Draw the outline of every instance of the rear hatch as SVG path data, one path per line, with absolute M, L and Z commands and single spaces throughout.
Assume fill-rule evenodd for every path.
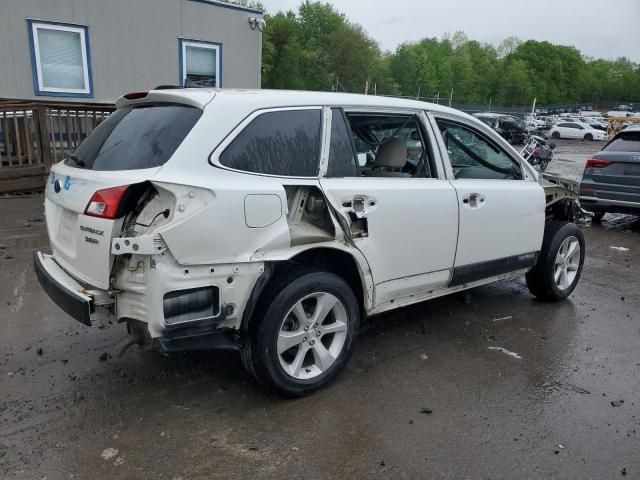
M 45 191 L 45 211 L 49 238 L 54 257 L 65 270 L 84 283 L 103 289 L 108 289 L 113 259 L 111 253 L 111 239 L 120 235 L 124 218 L 143 190 L 140 186 L 151 179 L 171 157 L 201 116 L 202 110 L 192 105 L 152 101 L 138 102 L 122 105 L 94 130 L 73 153 L 52 168 Z
M 585 169 L 581 186 L 581 195 L 590 196 L 610 200 L 640 202 L 640 129 L 627 132 L 621 132 L 597 154 L 588 160 Z

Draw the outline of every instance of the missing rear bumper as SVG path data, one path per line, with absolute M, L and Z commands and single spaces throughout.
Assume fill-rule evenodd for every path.
M 34 266 L 37 277 L 42 287 L 52 300 L 64 311 L 73 318 L 88 326 L 92 326 L 107 319 L 109 312 L 109 308 L 113 305 L 114 301 L 109 292 L 101 290 L 91 290 L 87 289 L 61 267 L 51 255 L 46 255 L 41 252 L 34 252 Z

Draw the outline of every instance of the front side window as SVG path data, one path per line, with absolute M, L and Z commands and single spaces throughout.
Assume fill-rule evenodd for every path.
M 34 86 L 36 95 L 65 96 L 92 96 L 92 89 L 90 69 L 88 33 L 88 27 L 43 22 L 29 21 L 32 61 L 34 72 Z
M 180 39 L 181 55 L 182 59 L 181 64 L 181 85 L 188 86 L 221 87 L 221 44 L 185 40 Z
M 259 115 L 246 126 L 233 140 L 220 155 L 220 164 L 233 169 L 269 175 L 313 177 L 318 175 L 318 169 L 321 146 L 321 109 L 311 110 L 292 110 L 268 112 Z
M 437 123 L 443 137 L 454 173 L 455 179 L 506 179 L 517 180 L 522 179 L 521 167 L 514 160 L 492 141 L 470 127 L 448 120 L 438 119 Z

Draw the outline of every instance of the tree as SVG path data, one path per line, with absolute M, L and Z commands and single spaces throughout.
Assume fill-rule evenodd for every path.
M 264 88 L 277 88 L 363 92 L 367 83 L 380 94 L 432 97 L 439 93 L 441 98 L 446 98 L 453 87 L 455 103 L 467 102 L 518 105 L 529 105 L 535 96 L 540 104 L 602 103 L 604 99 L 625 102 L 640 102 L 640 66 L 626 58 L 611 60 L 585 58 L 576 48 L 532 40 L 522 41 L 515 37 L 508 37 L 496 47 L 471 40 L 463 32 L 401 44 L 392 52 L 382 52 L 378 44 L 358 25 L 351 22 L 331 4 L 306 0 L 295 10 L 266 16 L 267 23 L 264 29 L 262 77 Z M 261 3 L 249 0 L 238 0 L 233 3 L 263 9 Z

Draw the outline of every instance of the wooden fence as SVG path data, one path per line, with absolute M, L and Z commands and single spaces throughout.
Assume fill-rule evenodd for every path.
M 114 110 L 114 106 L 105 105 L 17 103 L 0 103 L 0 192 L 33 189 L 42 187 L 51 165 L 61 160 L 71 153 L 92 130 Z

